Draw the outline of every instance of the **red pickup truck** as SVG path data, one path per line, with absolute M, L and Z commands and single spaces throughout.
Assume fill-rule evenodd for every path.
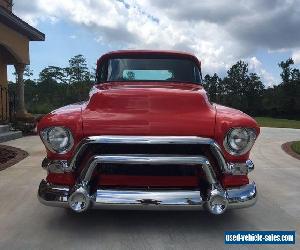
M 249 158 L 249 153 L 260 131 L 256 121 L 241 111 L 211 103 L 202 85 L 201 65 L 198 59 L 192 54 L 170 51 L 116 51 L 105 54 L 97 61 L 97 82 L 90 91 L 89 100 L 57 109 L 42 118 L 38 125 L 38 132 L 47 150 L 47 155 L 41 166 L 47 170 L 47 177 L 39 183 L 38 198 L 44 205 L 70 208 L 76 212 L 83 212 L 90 208 L 153 209 L 205 209 L 214 214 L 221 214 L 228 209 L 252 206 L 256 202 L 257 194 L 255 183 L 248 180 L 248 173 L 254 169 L 254 164 Z

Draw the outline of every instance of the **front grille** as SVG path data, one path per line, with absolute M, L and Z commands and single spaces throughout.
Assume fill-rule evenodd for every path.
M 143 155 L 183 155 L 187 156 L 191 155 L 195 156 L 198 155 L 207 156 L 217 175 L 220 173 L 216 163 L 216 160 L 211 153 L 209 145 L 203 144 L 111 144 L 99 143 L 97 144 L 91 144 L 82 152 L 78 162 L 78 173 L 80 172 L 91 156 L 98 155 L 134 155 L 138 154 Z M 140 164 L 136 165 L 116 164 L 102 164 L 97 169 L 98 173 L 104 174 L 115 175 L 151 176 L 188 176 L 203 175 L 202 170 L 200 166 L 170 165 L 157 165 L 159 166 Z
M 97 169 L 98 173 L 110 175 L 121 175 L 144 176 L 194 176 L 198 174 L 201 168 L 194 166 L 167 165 L 146 165 L 144 164 L 134 165 L 112 164 L 101 164 Z
M 188 164 L 190 159 L 199 156 L 199 159 L 207 159 L 212 167 L 218 178 L 221 172 L 221 167 L 218 167 L 219 160 L 214 152 L 219 149 L 214 147 L 214 141 L 208 138 L 192 137 L 155 137 L 121 136 L 95 136 L 87 138 L 83 141 L 78 149 L 75 157 L 74 166 L 76 170 L 77 178 L 81 175 L 84 168 L 90 168 L 86 164 L 92 160 L 100 159 L 98 165 L 93 166 L 93 174 L 91 177 L 91 183 L 95 186 L 157 187 L 197 187 L 207 185 L 206 176 L 200 164 L 205 164 L 204 161 L 199 160 L 199 165 Z M 155 163 L 146 161 L 153 159 L 159 159 L 159 157 L 171 158 L 169 160 Z M 101 156 L 107 157 L 108 161 L 101 161 Z M 110 157 L 117 157 L 111 162 L 109 161 Z M 132 162 L 126 160 L 132 156 Z M 182 159 L 174 162 L 172 159 Z M 133 159 L 138 159 L 142 159 L 136 161 Z M 183 159 L 186 157 L 187 162 Z

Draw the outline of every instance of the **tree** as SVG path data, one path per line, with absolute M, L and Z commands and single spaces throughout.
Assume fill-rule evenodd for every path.
M 292 58 L 288 58 L 286 61 L 281 61 L 279 64 L 282 70 L 281 75 L 282 81 L 281 85 L 277 89 L 280 102 L 278 109 L 280 110 L 282 115 L 289 117 L 300 117 L 300 74 L 299 69 L 293 68 L 294 62 Z
M 69 65 L 65 70 L 67 74 L 68 78 L 68 82 L 70 86 L 72 87 L 67 89 L 70 99 L 74 101 L 73 102 L 86 100 L 88 98 L 88 94 L 93 82 L 92 79 L 94 79 L 87 66 L 86 58 L 82 55 L 80 54 L 73 57 L 69 60 Z
M 238 61 L 227 71 L 227 75 L 223 78 L 219 77 L 216 73 L 212 75 L 205 75 L 203 84 L 208 94 L 211 101 L 236 108 L 252 115 L 260 115 L 300 119 L 300 70 L 294 66 L 294 61 L 290 58 L 285 61 L 283 61 L 278 64 L 281 69 L 281 73 L 282 83 L 265 89 L 260 77 L 255 73 L 249 73 L 248 68 L 248 64 L 242 61 Z M 49 66 L 45 68 L 40 72 L 38 80 L 30 80 L 33 74 L 29 67 L 26 67 L 24 75 L 26 79 L 24 83 L 27 108 L 31 113 L 46 113 L 52 110 L 65 105 L 81 101 L 87 100 L 89 91 L 94 79 L 88 68 L 85 57 L 81 55 L 70 58 L 68 67 L 64 68 L 56 66 Z M 10 92 L 15 89 L 15 84 L 11 83 L 9 85 Z M 127 76 L 130 80 L 134 78 L 134 75 L 131 71 Z
M 242 61 L 238 61 L 237 63 L 233 65 L 227 72 L 227 76 L 223 80 L 215 74 L 212 76 L 206 75 L 204 79 L 204 85 L 209 94 L 211 100 L 229 106 L 239 109 L 250 114 L 258 114 L 262 112 L 261 101 L 262 103 L 262 95 L 264 90 L 264 86 L 259 77 L 256 73 L 248 73 L 248 64 Z
M 290 58 L 285 61 L 281 61 L 278 65 L 279 65 L 280 68 L 281 66 L 282 72 L 280 75 L 282 79 L 283 83 L 284 84 L 288 84 L 290 82 L 292 73 L 291 65 L 295 64 L 294 63 L 293 59 L 291 58 Z
M 69 83 L 72 84 L 80 82 L 90 82 L 92 77 L 92 76 L 87 66 L 86 58 L 82 55 L 80 54 L 73 57 L 69 60 L 69 67 L 65 68 L 66 71 L 69 78 Z
M 225 90 L 224 104 L 227 105 L 243 110 L 244 110 L 246 100 L 245 99 L 245 94 L 249 81 L 248 68 L 248 64 L 242 61 L 238 61 L 236 64 L 232 65 L 232 67 L 227 71 L 227 75 L 224 79 L 223 82 Z
M 244 96 L 245 100 L 247 100 L 245 104 L 244 110 L 250 114 L 256 115 L 262 113 L 262 95 L 264 90 L 264 86 L 259 76 L 255 73 L 250 73 L 249 76 L 249 80 L 248 78 L 247 84 L 244 89 Z
M 300 78 L 299 69 L 293 67 L 294 62 L 290 57 L 285 61 L 281 61 L 278 65 L 281 69 L 281 75 L 282 81 L 279 85 L 266 89 L 263 94 L 263 98 L 262 105 L 264 114 L 275 117 L 287 118 L 298 119 L 300 118 Z
M 67 79 L 66 78 L 65 70 L 62 68 L 55 66 L 48 66 L 40 72 L 39 76 L 39 80 L 42 81 L 49 80 L 53 80 L 57 82 L 58 83 L 66 83 Z
M 26 65 L 24 72 L 24 78 L 26 78 L 30 79 L 31 77 L 32 75 L 33 77 L 33 70 L 31 70 L 29 65 Z
M 221 102 L 221 99 L 223 91 L 223 87 L 221 78 L 220 78 L 215 72 L 213 76 L 210 76 L 208 73 L 204 78 L 204 86 L 207 92 L 209 97 L 212 102 L 217 102 L 217 103 Z

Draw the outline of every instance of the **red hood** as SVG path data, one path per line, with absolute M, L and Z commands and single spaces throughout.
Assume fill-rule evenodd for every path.
M 90 99 L 82 113 L 84 136 L 99 135 L 196 135 L 206 137 L 214 137 L 215 115 L 215 109 L 208 101 L 206 93 L 200 85 L 183 83 L 171 83 L 153 82 L 149 83 L 139 82 L 137 83 L 108 83 L 96 86 L 92 90 Z

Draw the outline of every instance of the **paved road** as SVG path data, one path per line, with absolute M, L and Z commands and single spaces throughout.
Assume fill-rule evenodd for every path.
M 285 154 L 280 147 L 283 142 L 294 140 L 300 140 L 300 130 L 263 128 L 262 133 L 252 153 L 252 158 L 256 165 L 256 170 L 251 174 L 259 189 L 259 200 L 254 207 L 241 210 L 229 211 L 222 216 L 216 217 L 203 212 L 175 212 L 107 211 L 90 211 L 86 214 L 74 214 L 63 209 L 46 207 L 37 202 L 36 193 L 40 179 L 44 177 L 46 173 L 39 167 L 45 150 L 37 137 L 26 137 L 5 144 L 24 149 L 29 152 L 30 156 L 15 166 L 0 172 L 0 249 L 125 249 L 284 249 L 300 249 L 300 161 Z M 298 230 L 296 238 L 297 245 L 291 246 L 268 245 L 264 246 L 229 246 L 223 244 L 223 233 L 227 230 Z

